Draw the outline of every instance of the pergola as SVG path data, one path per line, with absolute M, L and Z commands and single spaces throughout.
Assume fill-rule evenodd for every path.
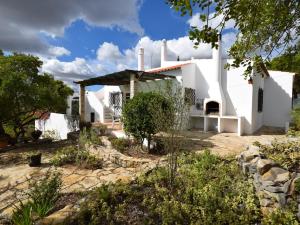
M 152 80 L 159 80 L 164 79 L 175 78 L 175 76 L 155 73 L 133 70 L 125 70 L 121 71 L 105 75 L 88 79 L 86 80 L 79 81 L 73 82 L 80 85 L 80 100 L 79 104 L 80 118 L 81 121 L 84 121 L 85 109 L 85 86 L 100 85 L 108 85 L 115 86 L 126 85 L 130 85 L 130 98 L 134 98 L 133 97 L 136 91 L 136 82 L 144 82 Z

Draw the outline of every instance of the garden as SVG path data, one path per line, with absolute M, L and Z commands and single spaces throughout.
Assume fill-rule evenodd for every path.
M 64 224 L 68 225 L 99 224 L 300 224 L 297 215 L 297 203 L 298 183 L 294 181 L 295 187 L 288 204 L 283 207 L 275 207 L 267 213 L 263 211 L 263 205 L 252 177 L 245 173 L 235 158 L 230 156 L 222 157 L 212 153 L 213 145 L 207 141 L 201 142 L 201 151 L 192 151 L 188 147 L 196 138 L 188 139 L 183 130 L 187 121 L 186 113 L 190 104 L 177 95 L 162 95 L 158 93 L 140 93 L 126 104 L 123 113 L 124 129 L 130 138 L 118 138 L 112 135 L 105 125 L 92 126 L 88 123 L 81 123 L 81 132 L 70 134 L 67 141 L 54 141 L 36 138 L 40 132 L 35 131 L 35 140 L 16 148 L 1 153 L 1 164 L 0 191 L 1 223 L 21 225 L 42 224 Z M 293 142 L 274 142 L 270 145 L 254 143 L 260 150 L 261 158 L 271 159 L 283 168 L 297 175 L 299 171 L 299 142 L 296 138 Z

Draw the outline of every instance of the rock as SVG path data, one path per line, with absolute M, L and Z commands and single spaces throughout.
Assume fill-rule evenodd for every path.
M 264 199 L 260 199 L 260 206 L 265 207 L 271 206 L 275 203 L 269 199 L 262 198 Z
M 274 166 L 277 164 L 272 160 L 268 159 L 259 159 L 257 162 L 256 167 L 257 165 L 257 170 L 260 175 L 262 175 Z
M 260 155 L 259 150 L 259 148 L 255 146 L 251 146 L 248 148 L 250 149 L 241 153 L 241 158 L 244 160 L 242 161 L 248 162 L 257 157 Z
M 272 181 L 276 184 L 280 183 L 284 183 L 288 181 L 290 179 L 290 175 L 289 171 L 283 169 L 279 167 L 272 167 L 272 168 L 261 176 L 261 180 L 264 181 Z
M 291 181 L 291 182 L 288 194 L 291 195 L 293 195 L 295 192 L 295 182 L 298 180 L 300 180 L 300 177 L 297 177 L 292 180 Z
M 264 190 L 265 194 L 271 197 L 271 199 L 275 200 L 280 206 L 284 206 L 286 203 L 286 195 L 283 193 L 273 193 L 265 190 L 265 192 Z
M 284 188 L 281 186 L 263 186 L 263 189 L 270 192 L 275 193 L 284 193 Z

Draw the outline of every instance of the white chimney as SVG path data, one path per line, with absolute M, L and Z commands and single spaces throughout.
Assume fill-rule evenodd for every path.
M 142 71 L 146 70 L 144 68 L 144 48 L 140 48 L 138 54 L 138 71 Z
M 212 50 L 212 57 L 214 65 L 214 79 L 216 82 L 220 82 L 221 80 L 221 72 L 222 54 L 222 46 L 221 35 L 219 35 L 217 45 L 218 43 L 218 49 L 214 48 Z
M 211 75 L 211 79 L 210 79 L 208 84 L 209 86 L 208 92 L 209 96 L 209 98 L 204 99 L 204 108 L 206 112 L 207 108 L 207 106 L 206 108 L 208 102 L 218 102 L 219 104 L 219 114 L 220 116 L 225 115 L 226 111 L 226 101 L 223 93 L 222 86 L 221 73 L 222 75 L 222 50 L 221 35 L 219 35 L 218 40 L 218 49 L 214 48 L 212 50 L 212 64 L 213 70 Z
M 166 60 L 167 62 L 167 41 L 164 39 L 163 38 L 161 49 L 161 66 L 163 66 L 163 64 Z

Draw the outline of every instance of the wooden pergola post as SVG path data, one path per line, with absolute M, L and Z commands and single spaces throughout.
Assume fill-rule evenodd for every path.
M 80 95 L 79 108 L 80 118 L 80 122 L 85 122 L 85 86 L 82 84 L 80 84 Z

